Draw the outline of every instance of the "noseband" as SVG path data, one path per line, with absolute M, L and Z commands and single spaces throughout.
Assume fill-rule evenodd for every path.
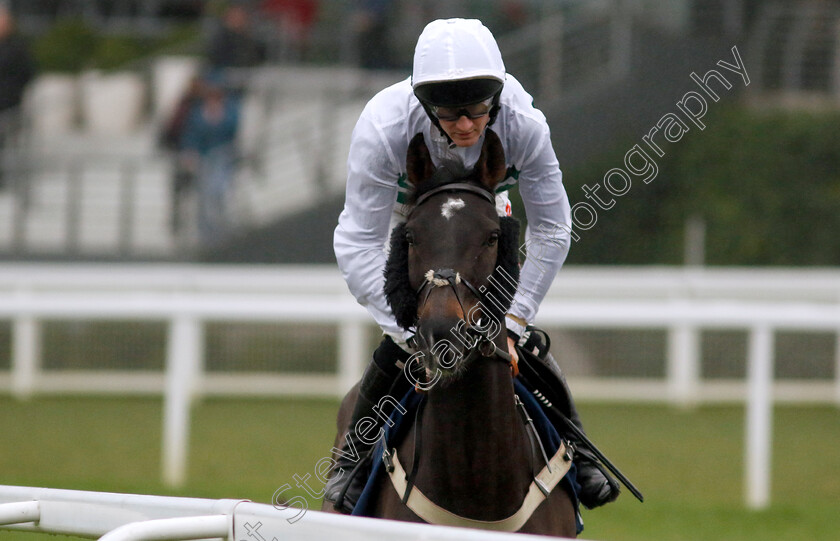
M 485 357 L 491 357 L 495 355 L 505 362 L 511 363 L 512 359 L 509 353 L 498 348 L 489 335 L 489 330 L 477 328 L 470 325 L 463 302 L 456 286 L 462 284 L 476 297 L 484 307 L 487 300 L 481 291 L 454 269 L 430 269 L 424 274 L 425 279 L 417 289 L 418 307 L 424 305 L 434 287 L 451 287 L 463 315 L 462 319 L 466 332 L 472 336 L 473 342 L 467 348 L 467 353 L 463 360 L 465 362 L 472 359 L 477 353 Z M 421 205 L 434 195 L 444 192 L 467 192 L 480 196 L 495 207 L 495 197 L 487 190 L 468 183 L 451 183 L 436 187 L 418 197 L 414 207 L 408 216 Z M 424 299 L 419 301 L 422 294 Z

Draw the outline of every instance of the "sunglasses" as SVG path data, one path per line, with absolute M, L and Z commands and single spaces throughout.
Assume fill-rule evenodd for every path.
M 439 120 L 446 121 L 457 121 L 461 116 L 465 116 L 470 119 L 476 119 L 484 116 L 488 114 L 492 107 L 493 99 L 492 97 L 483 101 L 461 107 L 430 106 L 431 113 Z

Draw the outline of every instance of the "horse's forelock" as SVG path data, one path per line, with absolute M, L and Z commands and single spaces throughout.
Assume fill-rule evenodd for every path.
M 455 164 L 444 164 L 436 169 L 432 176 L 416 186 L 409 192 L 407 202 L 412 206 L 424 194 L 440 186 L 460 182 L 474 182 L 477 186 L 482 187 L 480 183 L 475 180 L 475 172 L 466 169 Z

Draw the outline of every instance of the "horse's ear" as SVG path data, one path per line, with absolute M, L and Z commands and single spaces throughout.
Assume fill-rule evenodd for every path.
M 408 147 L 406 165 L 408 181 L 416 187 L 432 176 L 434 172 L 434 167 L 429 150 L 424 139 L 423 132 L 416 134 L 412 139 Z
M 479 181 L 492 192 L 495 188 L 504 178 L 506 170 L 504 151 L 502 144 L 498 136 L 494 131 L 487 129 L 485 132 L 485 138 L 479 159 L 475 167 L 475 170 Z

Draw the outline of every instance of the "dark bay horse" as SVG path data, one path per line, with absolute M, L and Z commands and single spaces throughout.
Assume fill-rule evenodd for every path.
M 513 219 L 498 217 L 493 195 L 506 170 L 502 146 L 494 131 L 487 130 L 479 161 L 471 172 L 454 172 L 435 168 L 421 133 L 414 137 L 408 149 L 407 168 L 414 206 L 405 223 L 394 229 L 386 277 L 386 294 L 400 326 L 415 328 L 415 353 L 408 364 L 409 379 L 426 393 L 418 420 L 386 455 L 386 466 L 396 462 L 396 474 L 378 476 L 371 515 L 391 519 L 572 537 L 576 537 L 575 502 L 559 479 L 569 467 L 571 457 L 561 450 L 551 458 L 541 451 L 523 418 L 522 408 L 515 393 L 504 321 L 518 278 L 518 226 Z M 341 443 L 355 399 L 355 389 L 345 399 L 339 412 L 336 448 Z M 556 479 L 547 481 L 547 468 Z

